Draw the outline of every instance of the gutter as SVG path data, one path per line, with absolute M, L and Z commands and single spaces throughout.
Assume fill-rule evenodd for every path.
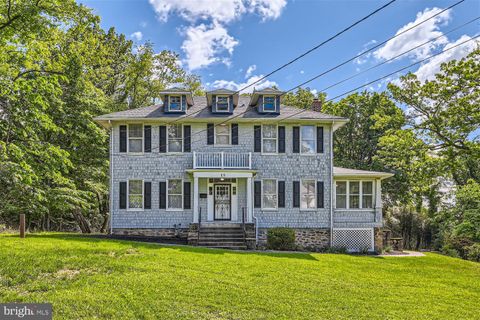
M 113 127 L 111 126 L 111 122 L 109 119 L 110 131 L 109 129 L 110 139 L 110 145 L 109 156 L 110 160 L 109 164 L 110 174 L 110 197 L 109 201 L 110 221 L 110 233 L 112 236 L 113 232 Z
M 335 123 L 334 119 L 332 122 L 332 126 L 330 132 L 330 141 L 331 145 L 330 146 L 330 159 L 331 163 L 330 170 L 331 168 L 330 177 L 331 181 L 330 202 L 330 225 L 331 223 L 330 230 L 330 246 L 334 245 L 333 244 L 333 197 L 334 187 L 333 172 L 334 168 L 333 163 L 333 128 Z

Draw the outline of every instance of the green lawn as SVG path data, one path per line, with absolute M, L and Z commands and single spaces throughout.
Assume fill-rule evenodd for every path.
M 65 234 L 39 234 L 22 239 L 9 235 L 0 235 L 0 302 L 52 302 L 56 319 L 104 318 L 110 319 L 363 319 L 480 319 L 480 264 L 429 253 L 426 257 L 410 257 L 406 258 L 320 254 L 284 254 L 237 252 L 180 246 L 176 247 L 121 241 L 94 239 Z

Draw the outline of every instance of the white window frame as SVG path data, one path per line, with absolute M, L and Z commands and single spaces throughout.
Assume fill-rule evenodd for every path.
M 262 210 L 267 211 L 277 211 L 278 209 L 278 180 L 274 178 L 264 178 L 266 179 L 262 179 L 261 194 L 262 199 L 261 204 Z M 275 190 L 276 200 L 275 207 L 273 208 L 269 208 L 264 206 L 264 194 L 265 196 L 264 189 L 265 184 L 264 181 L 266 180 L 270 180 L 275 181 Z
M 145 193 L 144 186 L 144 180 L 140 179 L 128 179 L 127 182 L 127 211 L 143 211 L 144 209 L 144 196 L 145 198 L 144 191 Z M 133 181 L 141 181 L 142 194 L 142 198 L 141 203 L 142 207 L 140 208 L 130 208 L 130 182 Z
M 262 154 L 266 154 L 267 155 L 272 154 L 270 155 L 278 154 L 278 139 L 279 141 L 278 132 L 278 125 L 276 124 L 262 124 L 261 137 L 261 146 Z M 263 141 L 264 141 L 264 137 L 263 135 L 265 131 L 264 130 L 264 126 L 268 126 L 266 125 L 271 126 L 271 125 L 275 126 L 275 132 L 276 136 L 275 139 L 271 138 L 265 138 L 265 139 L 270 140 L 274 140 L 276 141 L 276 145 L 275 152 L 265 152 L 264 149 L 264 145 Z
M 349 195 L 348 193 L 349 189 L 349 184 L 347 180 L 335 180 L 335 184 L 334 182 L 335 188 L 335 209 L 348 209 L 349 201 Z M 339 195 L 345 196 L 345 208 L 338 208 L 337 205 L 337 198 L 336 198 L 338 194 L 337 191 L 337 183 L 339 183 L 340 182 L 344 182 L 345 184 L 345 194 L 341 194 Z
M 127 153 L 130 154 L 143 154 L 144 152 L 144 125 L 142 122 L 141 124 L 137 123 L 128 123 L 127 126 Z M 130 139 L 139 140 L 141 140 L 142 150 L 141 152 L 131 152 L 130 149 Z M 140 125 L 141 127 L 141 131 L 142 135 L 140 139 L 140 137 L 130 137 L 130 126 L 133 125 Z
M 274 95 L 264 95 L 262 98 L 262 106 L 263 112 L 276 112 L 277 108 L 276 102 L 277 102 L 276 96 Z M 274 100 L 274 108 L 273 110 L 269 110 L 265 109 L 265 98 L 273 98 Z
M 230 97 L 227 95 L 219 95 L 215 97 L 216 101 L 216 112 L 222 113 L 225 112 L 230 112 Z M 226 98 L 227 100 L 227 109 L 225 110 L 219 110 L 218 107 L 218 102 L 219 98 Z
M 354 210 L 358 211 L 359 210 L 368 211 L 375 210 L 376 192 L 375 187 L 376 189 L 376 185 L 375 180 L 371 179 L 366 179 L 358 180 L 356 179 L 348 180 L 342 179 L 344 180 L 335 180 L 335 183 L 338 182 L 346 182 L 347 195 L 346 204 L 346 208 L 339 208 L 337 207 L 336 198 L 337 192 L 336 187 L 336 183 L 335 186 L 335 209 L 342 210 Z M 350 208 L 350 182 L 359 182 L 360 184 L 360 194 L 359 192 L 360 199 L 359 208 Z M 363 183 L 366 182 L 371 182 L 372 184 L 372 193 L 366 195 L 371 195 L 372 197 L 372 208 L 364 208 L 363 203 Z
M 168 100 L 169 98 L 168 109 L 170 111 L 174 111 L 172 112 L 178 111 L 182 111 L 182 96 L 180 95 L 169 95 Z M 174 98 L 179 98 L 179 109 L 172 109 L 171 104 L 172 106 L 171 99 Z
M 166 143 L 167 145 L 167 153 L 174 154 L 180 154 L 184 152 L 184 128 L 183 124 L 170 124 L 172 125 L 167 125 L 167 133 L 166 131 L 167 139 Z M 178 138 L 172 140 L 181 140 L 181 151 L 170 151 L 170 143 L 169 128 L 173 126 L 179 126 L 182 128 L 180 129 L 181 137 L 180 139 Z
M 183 179 L 179 178 L 172 178 L 166 180 L 166 211 L 183 211 L 184 209 L 184 201 L 183 203 L 184 195 L 184 183 Z M 172 194 L 177 196 L 180 195 L 181 197 L 181 208 L 170 208 L 169 205 L 169 196 L 172 195 L 169 193 L 169 189 L 170 181 L 172 180 L 180 180 L 181 192 L 181 194 Z
M 300 151 L 299 149 L 301 155 L 310 156 L 314 156 L 318 153 L 316 153 L 317 147 L 316 130 L 316 127 L 313 123 L 312 125 L 301 125 L 300 128 L 300 132 L 299 136 L 300 142 L 299 140 L 300 149 Z M 313 127 L 313 132 L 314 140 L 313 138 L 314 144 L 313 153 L 306 153 L 302 152 L 302 143 L 303 139 L 302 134 L 302 128 L 305 127 Z
M 217 129 L 219 125 L 214 125 L 214 146 L 221 147 L 228 147 L 232 146 L 232 137 L 231 126 L 230 124 L 226 124 L 226 126 L 228 129 L 228 138 L 229 136 L 228 142 L 229 140 L 228 144 L 218 144 L 217 141 Z M 222 136 L 226 136 L 226 134 L 222 134 Z M 220 125 L 222 125 L 221 123 Z
M 299 189 L 300 195 L 300 210 L 303 211 L 316 211 L 317 209 L 317 180 L 313 179 L 301 179 L 300 182 L 300 191 Z M 302 208 L 302 197 L 303 193 L 302 192 L 302 186 L 304 181 L 313 181 L 314 183 L 314 207 L 312 208 Z

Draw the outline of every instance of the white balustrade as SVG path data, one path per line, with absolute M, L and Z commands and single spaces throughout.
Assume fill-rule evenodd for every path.
M 222 152 L 193 152 L 193 168 L 196 169 L 251 169 L 251 153 L 244 153 Z

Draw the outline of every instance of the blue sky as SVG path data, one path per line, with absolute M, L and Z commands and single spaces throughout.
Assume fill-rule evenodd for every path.
M 81 0 L 102 18 L 102 26 L 106 29 L 113 26 L 138 44 L 151 40 L 156 50 L 170 49 L 180 54 L 182 65 L 193 73 L 200 75 L 206 90 L 218 87 L 239 89 L 326 39 L 388 1 L 354 0 L 289 1 L 285 0 L 214 0 Z M 423 20 L 456 2 L 455 0 L 443 1 L 399 0 L 348 32 L 297 62 L 275 74 L 255 87 L 260 88 L 274 84 L 283 90 L 287 90 L 323 71 L 392 36 L 407 25 Z M 319 90 L 442 34 L 480 15 L 480 0 L 467 0 L 452 9 L 390 42 L 368 55 L 310 83 L 308 87 L 313 91 Z M 402 58 L 387 64 L 327 91 L 329 97 L 335 96 L 465 40 L 479 33 L 480 25 L 478 21 L 434 41 L 430 46 L 423 47 Z M 423 80 L 431 78 L 442 62 L 463 57 L 475 44 L 471 42 L 454 49 L 412 69 Z M 396 76 L 366 88 L 370 90 L 382 90 L 387 82 L 395 80 Z

